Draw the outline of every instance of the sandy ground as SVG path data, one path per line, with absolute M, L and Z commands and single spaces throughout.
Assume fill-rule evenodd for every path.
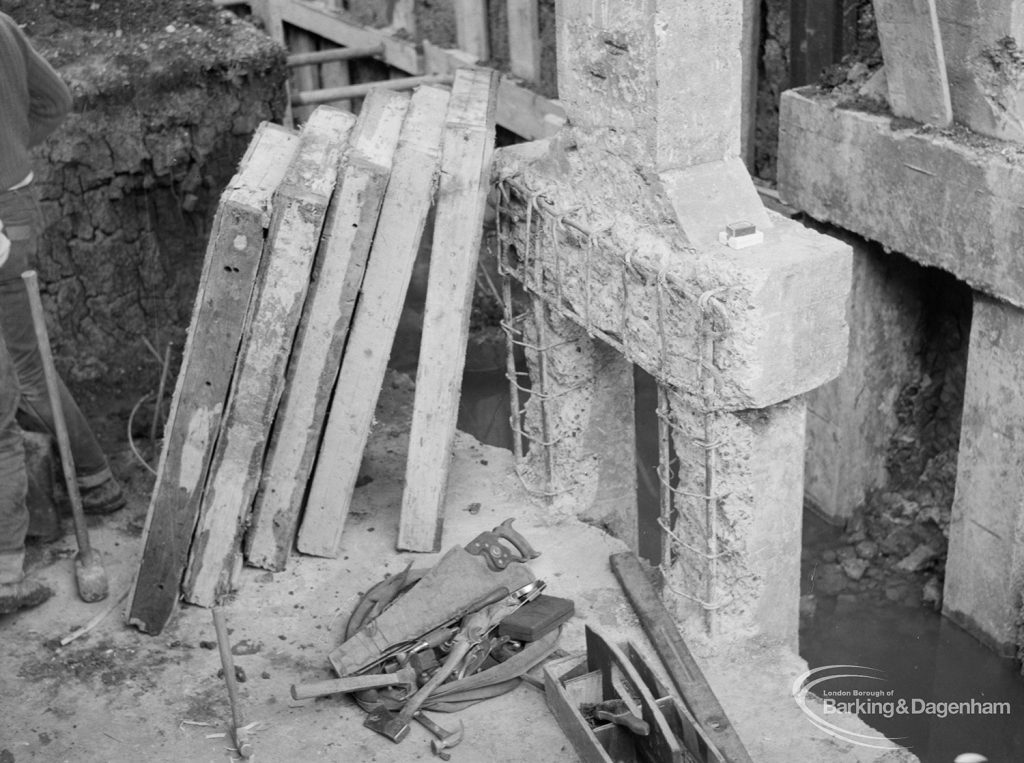
M 32 552 L 31 567 L 58 592 L 52 600 L 35 611 L 0 617 L 0 763 L 39 761 L 222 761 L 236 757 L 225 734 L 231 718 L 225 687 L 217 675 L 220 664 L 209 610 L 184 605 L 160 636 L 145 635 L 123 624 L 120 607 L 91 633 L 61 649 L 57 641 L 110 604 L 83 604 L 76 595 L 73 572 L 74 536 L 65 539 Z M 237 664 L 248 678 L 240 687 L 245 720 L 260 722 L 253 740 L 256 761 L 412 761 L 433 759 L 426 730 L 418 727 L 398 746 L 362 726 L 363 712 L 346 697 L 294 702 L 288 693 L 291 683 L 331 677 L 326 659 L 360 593 L 389 572 L 399 571 L 411 558 L 417 566 L 428 566 L 437 556 L 395 552 L 411 385 L 392 375 L 377 413 L 378 422 L 364 461 L 364 474 L 373 480 L 357 490 L 338 560 L 294 556 L 286 571 L 274 574 L 246 567 L 239 592 L 225 607 Z M 619 541 L 574 519 L 553 516 L 530 500 L 517 481 L 510 451 L 483 445 L 461 432 L 457 439 L 447 503 L 443 549 L 463 544 L 509 517 L 543 555 L 530 564 L 551 594 L 574 599 L 577 613 L 564 629 L 560 647 L 570 654 L 583 650 L 584 623 L 596 625 L 618 641 L 632 639 L 647 655 L 654 655 L 610 570 L 607 557 L 623 548 Z M 900 754 L 857 749 L 818 734 L 789 696 L 791 682 L 806 666 L 795 656 L 767 647 L 745 644 L 704 662 L 706 672 L 756 761 L 908 760 Z M 508 695 L 478 704 L 454 716 L 435 716 L 443 726 L 465 722 L 465 741 L 452 753 L 455 761 L 573 761 L 578 759 L 547 708 L 542 693 L 524 684 Z M 137 564 L 151 478 L 136 476 L 131 482 L 132 501 L 125 512 L 92 524 L 93 543 L 102 552 L 114 597 L 127 590 Z

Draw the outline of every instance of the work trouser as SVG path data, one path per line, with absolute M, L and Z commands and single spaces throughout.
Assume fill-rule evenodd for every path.
M 12 362 L 20 395 L 19 414 L 25 427 L 54 435 L 54 420 L 46 385 L 42 359 L 36 339 L 26 286 L 20 275 L 33 267 L 42 226 L 41 214 L 34 195 L 34 187 L 30 186 L 0 193 L 0 220 L 11 243 L 10 255 L 6 263 L 0 266 L 0 329 Z M 104 453 L 84 416 L 62 381 L 57 381 L 79 488 L 87 488 L 102 484 L 112 476 Z
M 29 519 L 26 503 L 27 482 L 22 434 L 16 419 L 19 395 L 18 386 L 13 363 L 0 336 L 0 584 L 16 582 L 22 578 L 24 545 Z

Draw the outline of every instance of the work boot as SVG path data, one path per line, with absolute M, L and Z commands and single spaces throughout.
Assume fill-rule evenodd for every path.
M 53 595 L 53 591 L 41 582 L 27 578 L 13 583 L 0 583 L 0 614 L 11 613 L 23 609 L 35 607 L 45 602 Z
M 120 484 L 112 477 L 97 485 L 80 489 L 84 514 L 92 515 L 104 515 L 118 511 L 126 505 L 126 499 Z

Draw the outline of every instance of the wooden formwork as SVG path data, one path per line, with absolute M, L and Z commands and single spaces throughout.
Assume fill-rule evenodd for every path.
M 448 49 L 418 38 L 412 26 L 412 1 L 398 0 L 392 13 L 392 25 L 378 29 L 359 24 L 329 0 L 250 0 L 249 4 L 271 35 L 290 50 L 291 105 L 299 119 L 314 105 L 324 103 L 338 106 L 351 99 L 362 97 L 371 86 L 410 89 L 422 84 L 443 82 L 458 68 L 481 65 L 489 59 L 491 47 L 488 37 L 487 4 L 479 0 L 457 0 L 456 5 L 458 49 Z M 540 44 L 537 22 L 537 0 L 507 0 L 508 35 L 511 72 L 500 77 L 495 123 L 528 141 L 553 136 L 566 120 L 561 103 L 534 93 L 525 83 L 538 79 L 540 67 Z M 388 77 L 369 82 L 352 83 L 350 62 L 367 58 L 388 66 Z

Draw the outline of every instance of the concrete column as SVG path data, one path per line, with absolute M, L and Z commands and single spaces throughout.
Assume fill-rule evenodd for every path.
M 632 364 L 610 346 L 588 336 L 579 325 L 547 309 L 542 302 L 532 297 L 533 310 L 525 327 L 532 394 L 526 406 L 525 430 L 532 443 L 526 459 L 526 475 L 532 488 L 543 489 L 550 469 L 552 502 L 556 509 L 573 512 L 578 518 L 604 528 L 636 550 L 638 546 L 637 503 L 635 460 L 636 442 Z M 543 348 L 543 357 L 528 347 Z M 544 442 L 552 443 L 547 450 L 539 445 Z
M 678 462 L 678 481 L 674 488 L 673 561 L 662 567 L 672 594 L 665 599 L 687 637 L 708 637 L 717 642 L 759 637 L 786 644 L 796 652 L 798 645 L 798 596 L 800 581 L 805 406 L 799 398 L 758 410 L 704 413 L 698 402 L 676 391 L 669 395 L 670 418 L 673 429 L 672 442 Z
M 871 490 L 884 488 L 888 482 L 886 459 L 890 441 L 898 426 L 894 403 L 901 389 L 915 376 L 922 307 L 915 281 L 915 266 L 882 252 L 879 246 L 849 233 L 844 239 L 853 246 L 853 277 L 847 316 L 850 328 L 847 366 L 837 378 L 807 394 L 807 437 L 805 471 L 805 496 L 824 515 L 838 522 L 850 517 Z
M 1019 629 L 1024 591 L 1024 387 L 1024 311 L 976 292 L 974 304 L 958 464 L 957 482 L 951 523 L 944 597 L 944 613 L 1004 656 L 1013 656 L 1022 640 Z
M 559 96 L 573 125 L 601 132 L 611 143 L 632 142 L 652 159 L 656 172 L 739 156 L 742 101 L 742 68 L 743 0 L 576 0 L 557 3 Z

